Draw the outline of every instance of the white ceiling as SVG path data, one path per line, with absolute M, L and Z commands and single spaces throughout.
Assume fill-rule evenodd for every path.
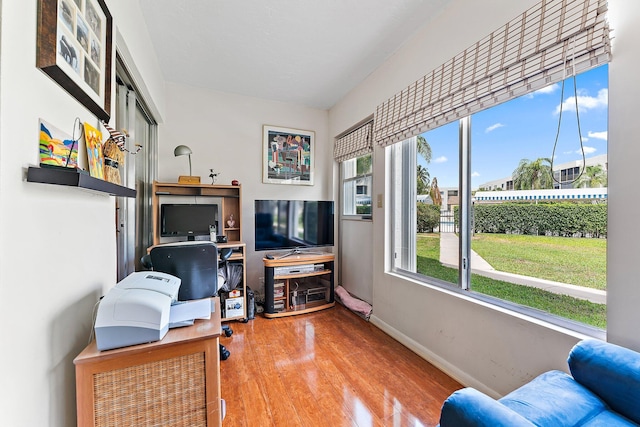
M 331 107 L 387 59 L 411 36 L 438 13 L 450 0 L 139 0 L 164 77 L 168 81 L 227 92 L 327 109 Z

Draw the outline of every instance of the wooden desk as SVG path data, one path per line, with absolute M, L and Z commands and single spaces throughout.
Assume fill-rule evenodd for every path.
M 221 333 L 220 310 L 216 310 L 209 320 L 197 320 L 194 325 L 170 330 L 161 341 L 105 351 L 98 351 L 95 340 L 75 358 L 78 427 L 132 426 L 158 425 L 167 426 L 191 426 L 221 427 L 221 416 L 219 337 Z M 220 306 L 217 300 L 215 307 Z

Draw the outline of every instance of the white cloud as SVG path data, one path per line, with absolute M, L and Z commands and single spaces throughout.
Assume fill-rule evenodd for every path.
M 595 132 L 589 131 L 588 134 L 589 137 L 592 138 L 604 140 L 606 141 L 608 138 L 608 133 L 607 131 Z
M 505 126 L 505 125 L 501 123 L 497 123 L 490 126 L 485 129 L 485 133 L 488 133 L 492 131 Z
M 556 83 L 551 85 L 550 85 L 536 91 L 533 92 L 528 96 L 532 97 L 539 94 L 549 94 L 553 93 L 559 89 L 560 85 Z
M 582 142 L 586 142 L 590 139 L 588 137 L 584 137 L 583 135 L 582 140 Z
M 441 156 L 433 160 L 436 163 L 443 163 L 448 161 L 448 160 L 445 156 Z
M 583 149 L 585 154 L 591 154 L 597 151 L 598 150 L 594 147 L 592 147 L 584 146 Z M 574 153 L 578 154 L 582 154 L 582 150 L 578 150 Z
M 580 112 L 585 112 L 588 110 L 608 106 L 608 89 L 601 89 L 596 97 L 578 94 L 577 98 L 578 108 Z M 562 103 L 562 111 L 575 111 L 576 98 L 575 96 L 571 96 Z M 556 107 L 554 114 L 559 114 L 560 110 L 560 105 Z
M 473 177 L 477 177 L 481 176 L 479 172 L 473 172 L 471 176 Z

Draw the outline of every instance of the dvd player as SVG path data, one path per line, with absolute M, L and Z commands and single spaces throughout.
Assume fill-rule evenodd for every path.
M 290 275 L 297 274 L 312 273 L 316 270 L 314 264 L 307 264 L 305 265 L 286 266 L 278 267 L 274 267 L 274 275 L 277 276 Z

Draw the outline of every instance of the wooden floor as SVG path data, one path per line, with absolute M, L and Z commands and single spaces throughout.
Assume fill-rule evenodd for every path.
M 377 328 L 337 303 L 336 307 L 310 314 L 272 319 L 267 319 L 260 315 L 247 323 L 230 323 L 234 335 L 220 339 L 231 353 L 230 359 L 221 362 L 222 396 L 225 400 L 227 409 L 223 427 L 248 426 L 355 426 L 359 427 L 380 426 L 435 426 L 438 422 L 441 405 L 448 395 L 462 386 L 458 383 L 406 348 Z

